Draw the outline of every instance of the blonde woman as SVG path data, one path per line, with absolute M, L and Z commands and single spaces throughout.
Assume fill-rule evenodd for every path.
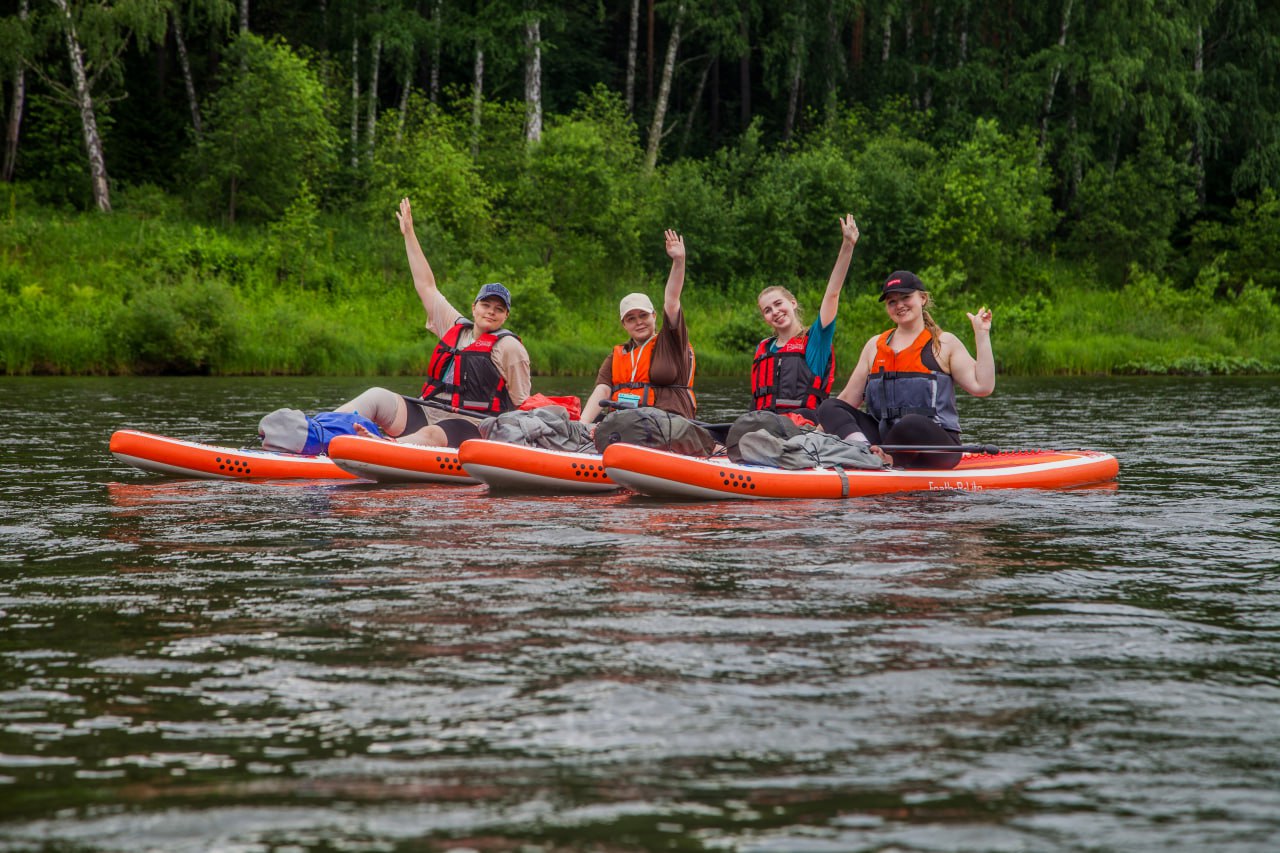
M 835 363 L 833 346 L 836 316 L 840 297 L 859 232 L 852 215 L 839 219 L 842 235 L 842 244 L 826 288 L 817 319 L 807 328 L 802 321 L 797 300 L 788 289 L 776 285 L 764 289 L 757 298 L 762 317 L 775 333 L 757 346 L 753 361 L 751 378 L 752 406 L 753 410 L 769 410 L 784 414 L 792 413 L 814 421 L 816 407 L 828 397 L 834 379 Z

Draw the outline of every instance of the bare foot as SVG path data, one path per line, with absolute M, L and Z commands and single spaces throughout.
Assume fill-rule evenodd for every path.
M 870 451 L 880 459 L 887 466 L 891 466 L 893 463 L 893 457 L 877 445 L 870 445 Z
M 373 433 L 361 424 L 357 422 L 352 425 L 356 435 L 369 438 L 382 438 L 382 436 Z

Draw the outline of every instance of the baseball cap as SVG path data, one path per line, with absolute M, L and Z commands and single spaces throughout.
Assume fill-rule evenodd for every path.
M 477 295 L 473 301 L 473 304 L 489 297 L 495 297 L 501 300 L 505 305 L 509 312 L 511 308 L 511 295 L 508 289 L 500 283 L 487 283 L 481 287 Z
M 921 281 L 914 273 L 903 270 L 892 272 L 883 285 L 879 301 L 884 301 L 890 293 L 905 293 L 913 291 L 925 291 L 926 289 Z
M 627 294 L 620 302 L 620 319 L 625 317 L 630 311 L 638 309 L 642 310 L 648 313 L 655 313 L 653 305 L 649 297 L 641 292 Z

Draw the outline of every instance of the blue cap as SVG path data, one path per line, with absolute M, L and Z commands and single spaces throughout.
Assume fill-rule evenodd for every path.
M 509 291 L 506 287 L 499 283 L 488 283 L 481 287 L 473 303 L 478 302 L 486 298 L 493 297 L 499 298 L 505 305 L 508 311 L 510 311 L 511 305 L 511 296 Z

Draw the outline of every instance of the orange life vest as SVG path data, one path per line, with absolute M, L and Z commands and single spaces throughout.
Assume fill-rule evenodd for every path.
M 864 394 L 867 412 L 880 421 L 882 433 L 907 414 L 918 414 L 930 418 L 947 430 L 959 432 L 960 428 L 956 406 L 954 383 L 950 374 L 943 372 L 933 352 L 931 333 L 925 328 L 906 349 L 895 352 L 889 344 L 896 329 L 887 331 L 877 338 L 875 356 Z
M 650 381 L 650 372 L 654 348 L 657 336 L 637 346 L 632 342 L 615 346 L 612 357 L 611 380 L 611 400 L 618 401 L 621 394 L 633 394 L 639 398 L 638 406 L 653 406 L 656 399 L 653 386 Z M 692 389 L 696 368 L 696 359 L 691 346 L 688 351 L 690 363 L 690 377 L 688 385 L 674 385 L 658 386 L 686 390 L 696 410 L 696 401 Z

